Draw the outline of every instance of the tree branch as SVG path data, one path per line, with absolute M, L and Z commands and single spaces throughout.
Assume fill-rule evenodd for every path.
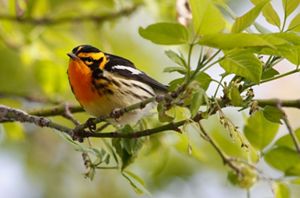
M 63 116 L 65 114 L 66 106 L 62 105 L 56 107 L 33 111 L 27 113 L 21 110 L 12 108 L 2 105 L 0 105 L 0 122 L 14 121 L 23 122 L 29 122 L 41 127 L 46 127 L 58 130 L 67 134 L 74 138 L 78 138 L 80 139 L 88 137 L 107 138 L 137 138 L 151 135 L 169 130 L 178 131 L 178 128 L 191 120 L 197 122 L 204 118 L 203 117 L 200 111 L 194 118 L 169 123 L 155 128 L 138 131 L 134 133 L 121 133 L 117 131 L 104 133 L 97 133 L 84 130 L 88 127 L 89 123 L 85 123 L 77 126 L 73 129 L 64 126 L 54 122 L 47 118 L 44 117 L 49 116 L 55 116 L 59 115 Z M 143 107 L 149 103 L 156 101 L 154 100 L 160 101 L 166 97 L 154 97 L 146 100 L 124 108 L 113 111 L 110 115 L 99 117 L 92 120 L 92 124 L 96 124 L 109 118 L 117 118 L 127 112 Z M 270 99 L 266 100 L 257 100 L 260 106 L 272 105 L 275 106 L 279 103 L 277 102 L 280 101 L 282 106 L 300 108 L 299 100 L 287 100 Z M 71 113 L 79 112 L 83 111 L 82 107 L 69 105 L 68 108 Z M 227 105 L 221 103 L 219 107 L 224 107 Z M 209 114 L 213 114 L 217 111 L 212 110 Z
M 276 106 L 279 100 L 281 103 L 282 107 L 299 108 L 300 108 L 300 99 L 288 100 L 281 100 L 277 99 L 273 98 L 275 99 L 258 99 L 254 100 L 257 101 L 260 107 L 263 107 L 268 105 L 272 106 Z M 54 116 L 61 116 L 65 111 L 65 104 L 63 104 L 53 107 L 46 108 L 35 110 L 29 111 L 28 113 L 32 115 L 47 117 Z M 84 112 L 84 110 L 81 106 L 77 105 L 69 105 L 69 110 L 71 113 L 75 113 Z
M 118 11 L 109 13 L 104 15 L 90 15 L 74 17 L 66 16 L 67 17 L 55 18 L 45 17 L 41 18 L 25 17 L 14 16 L 8 15 L 0 15 L 0 20 L 12 21 L 14 22 L 21 23 L 25 23 L 33 25 L 56 25 L 66 23 L 76 23 L 80 22 L 91 21 L 96 23 L 100 23 L 104 21 L 111 20 L 124 16 L 128 16 L 138 9 L 137 8 L 141 6 L 141 4 L 136 4 L 134 6 L 122 9 Z
M 38 126 L 52 128 L 65 133 L 72 137 L 81 138 L 91 137 L 106 138 L 137 138 L 154 134 L 168 130 L 178 131 L 178 127 L 182 126 L 182 125 L 187 122 L 191 120 L 189 119 L 163 125 L 155 128 L 138 131 L 134 133 L 122 133 L 115 131 L 116 132 L 100 133 L 95 133 L 87 131 L 81 130 L 72 129 L 59 124 L 54 122 L 49 119 L 42 117 L 27 114 L 27 113 L 21 110 L 16 109 L 12 108 L 2 105 L 0 105 L 0 122 L 7 121 L 16 121 L 26 123 L 24 122 L 32 123 Z M 194 121 L 198 121 L 204 118 L 199 112 L 193 119 Z
M 69 128 L 54 122 L 49 119 L 42 117 L 31 115 L 21 110 L 8 107 L 4 105 L 0 105 L 0 122 L 11 121 L 16 121 L 24 123 L 26 122 L 35 124 L 36 125 L 41 127 L 45 127 L 52 128 L 65 133 L 71 136 L 73 135 L 73 130 Z
M 277 106 L 278 102 L 281 104 L 281 107 L 285 107 L 296 108 L 300 109 L 300 99 L 288 100 L 282 100 L 274 98 L 275 99 L 258 99 L 254 101 L 257 101 L 259 106 L 262 107 L 269 105 L 272 106 Z
M 30 111 L 27 113 L 29 114 L 37 116 L 49 117 L 54 116 L 60 116 L 64 114 L 66 106 L 66 104 L 63 104 L 53 107 L 44 108 Z M 68 108 L 71 113 L 75 113 L 84 112 L 84 110 L 81 106 L 77 105 L 70 105 L 72 104 L 68 105 Z

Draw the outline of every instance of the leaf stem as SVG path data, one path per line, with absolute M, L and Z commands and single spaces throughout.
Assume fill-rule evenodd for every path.
M 287 7 L 287 0 L 282 0 L 285 1 L 284 10 L 284 15 L 282 27 L 280 31 L 281 32 L 283 32 L 286 24 L 287 19 L 287 15 L 286 11 Z
M 186 77 L 188 83 L 190 81 L 191 71 L 191 59 L 193 48 L 195 44 L 194 43 L 190 43 L 192 44 L 189 44 L 188 59 L 187 66 L 187 72 Z
M 221 85 L 224 89 L 224 85 L 223 87 L 222 82 L 224 78 L 224 76 L 222 76 L 220 80 L 221 81 L 213 80 L 214 81 L 218 83 L 218 85 L 214 94 L 213 98 L 216 98 L 216 96 Z
M 261 82 L 257 85 L 260 85 L 267 82 L 282 78 L 298 72 L 300 71 L 299 67 L 298 69 L 293 70 L 280 75 L 278 75 L 274 77 L 270 78 L 260 81 Z M 252 83 L 250 84 L 249 84 L 245 86 L 244 86 L 243 90 L 244 90 L 257 84 Z

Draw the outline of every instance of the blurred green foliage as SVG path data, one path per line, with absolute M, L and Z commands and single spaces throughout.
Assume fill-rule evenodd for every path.
M 184 103 L 188 108 L 174 106 L 170 109 L 159 108 L 160 121 L 164 122 L 177 121 L 195 116 L 203 103 L 209 106 L 208 96 L 205 92 L 213 81 L 220 84 L 215 91 L 216 95 L 223 79 L 228 73 L 235 74 L 238 78 L 236 82 L 222 85 L 224 94 L 233 106 L 248 106 L 252 96 L 243 95 L 238 85 L 234 84 L 239 80 L 250 86 L 271 78 L 279 74 L 273 67 L 271 58 L 265 69 L 257 54 L 283 57 L 299 66 L 299 36 L 293 33 L 299 31 L 299 14 L 294 17 L 289 27 L 291 33 L 285 33 L 270 1 L 254 1 L 254 7 L 234 21 L 232 29 L 227 27 L 228 19 L 223 14 L 229 11 L 225 0 L 190 0 L 193 17 L 192 26 L 188 28 L 176 22 L 176 1 L 126 0 L 89 0 L 85 1 L 57 0 L 5 0 L 0 2 L 0 103 L 10 106 L 27 110 L 47 106 L 62 102 L 76 103 L 69 87 L 66 72 L 68 61 L 66 54 L 79 44 L 90 44 L 98 47 L 104 51 L 125 57 L 133 61 L 136 66 L 155 78 L 165 83 L 174 80 L 170 83 L 172 91 L 196 73 L 189 98 L 184 98 Z M 299 185 L 299 156 L 289 135 L 285 135 L 272 144 L 283 115 L 278 109 L 267 106 L 247 119 L 244 129 L 238 129 L 235 122 L 240 115 L 226 116 L 221 113 L 208 117 L 202 123 L 224 156 L 239 165 L 241 176 L 223 165 L 219 153 L 199 130 L 199 126 L 191 121 L 176 132 L 170 131 L 141 139 L 116 139 L 112 140 L 91 139 L 84 144 L 80 144 L 54 130 L 38 128 L 28 124 L 10 123 L 1 124 L 0 154 L 7 153 L 20 164 L 30 186 L 27 197 L 34 195 L 38 197 L 136 197 L 140 193 L 149 191 L 154 194 L 164 190 L 178 178 L 188 182 L 197 174 L 213 170 L 223 176 L 228 174 L 228 181 L 241 188 L 249 189 L 258 182 L 259 171 L 247 165 L 247 163 L 260 163 L 265 160 L 265 166 L 276 169 L 278 174 L 293 176 L 293 180 L 287 177 L 287 182 L 273 181 L 273 189 L 277 197 L 289 197 L 291 185 Z M 276 25 L 281 33 L 264 35 L 258 33 L 254 34 L 239 33 L 253 25 L 260 12 L 271 25 Z M 191 57 L 186 47 L 169 47 L 165 54 L 162 47 L 153 44 L 188 44 L 192 41 L 197 45 L 200 56 L 195 68 L 190 67 Z M 208 63 L 214 59 L 222 49 L 224 56 L 220 61 L 220 65 L 226 72 L 220 81 L 215 80 L 205 71 L 211 67 Z M 161 124 L 152 116 L 138 126 L 127 126 L 122 129 L 124 133 L 155 127 Z M 101 21 L 94 21 L 93 16 L 106 16 L 137 6 L 128 16 L 117 16 Z M 282 0 L 287 17 L 298 7 L 300 2 Z M 122 174 L 117 170 L 101 170 L 103 164 L 118 165 L 122 161 Z M 221 49 L 212 56 L 208 49 L 205 53 L 201 45 Z M 68 126 L 72 126 L 70 122 L 56 116 L 53 120 Z M 80 121 L 84 121 L 89 117 L 84 112 L 75 115 Z M 90 158 L 82 159 L 80 152 L 91 154 Z M 90 163 L 92 167 L 87 171 L 84 162 Z M 73 20 L 85 16 L 85 21 Z M 220 33 L 224 30 L 235 34 Z M 93 178 L 92 182 L 83 176 Z M 155 21 L 165 21 L 149 25 Z M 141 36 L 153 42 L 145 41 Z M 163 70 L 170 73 L 161 74 Z M 185 77 L 179 78 L 180 73 Z M 177 53 L 180 49 L 184 53 Z M 296 136 L 300 134 L 298 128 Z

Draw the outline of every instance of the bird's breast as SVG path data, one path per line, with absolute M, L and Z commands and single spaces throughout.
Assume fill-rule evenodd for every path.
M 76 98 L 83 106 L 88 103 L 89 103 L 96 100 L 95 99 L 99 98 L 99 94 L 98 94 L 96 89 L 92 86 L 92 73 L 89 68 L 76 62 L 73 62 L 69 64 L 68 72 L 69 80 L 73 92 Z

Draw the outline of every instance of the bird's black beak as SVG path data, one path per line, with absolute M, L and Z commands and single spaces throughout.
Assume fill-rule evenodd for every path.
M 67 54 L 70 58 L 74 60 L 79 59 L 75 54 L 71 53 L 67 53 Z

